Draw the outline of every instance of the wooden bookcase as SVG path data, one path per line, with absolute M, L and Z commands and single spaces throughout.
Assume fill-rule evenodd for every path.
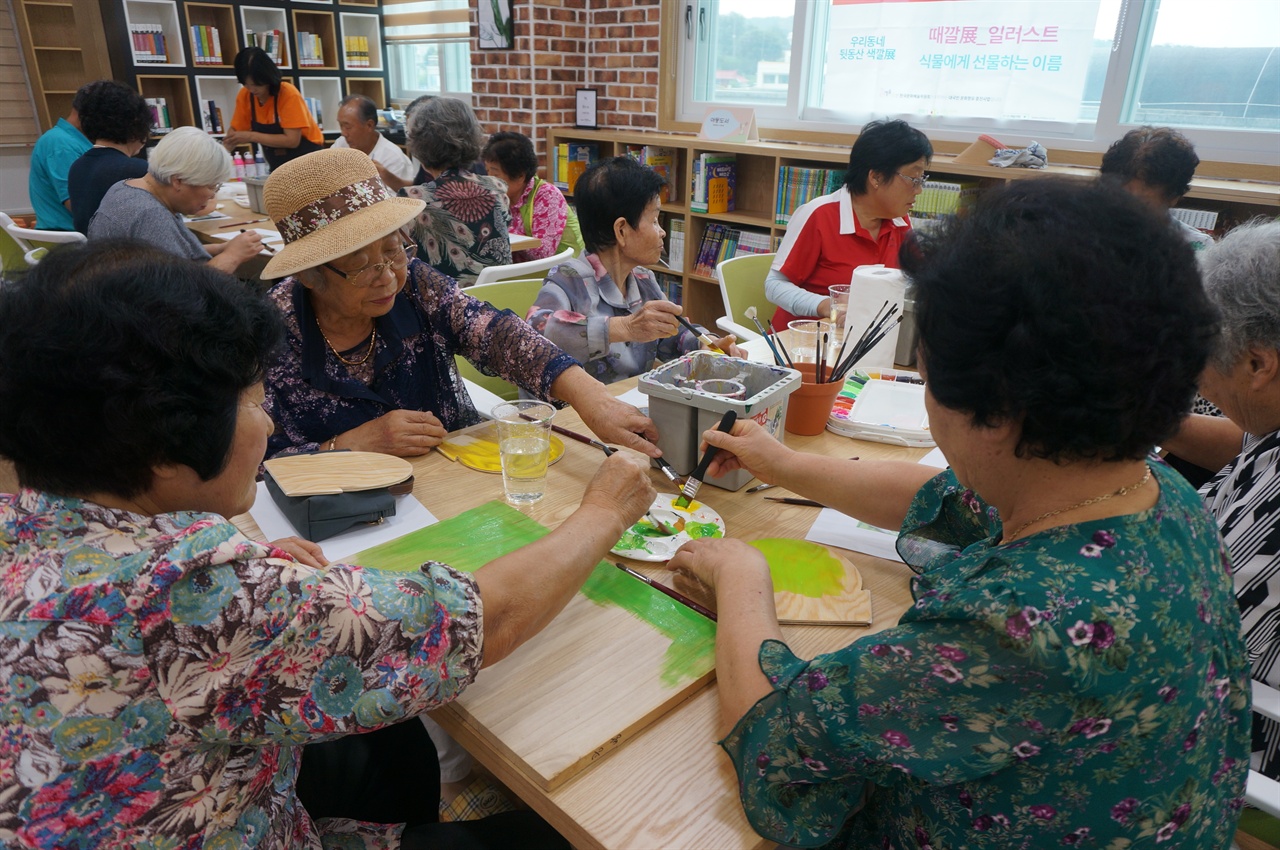
M 672 177 L 678 192 L 676 201 L 662 205 L 662 223 L 669 235 L 671 219 L 684 219 L 685 229 L 683 262 L 678 269 L 654 265 L 653 271 L 681 278 L 685 313 L 709 328 L 724 312 L 717 279 L 693 272 L 701 239 L 709 223 L 718 222 L 765 232 L 775 239 L 785 234 L 786 226 L 774 223 L 779 169 L 786 166 L 843 170 L 848 165 L 849 147 L 764 142 L 746 143 L 718 143 L 699 140 L 692 136 L 639 131 L 587 130 L 561 127 L 548 129 L 547 150 L 552 153 L 560 143 L 596 143 L 600 159 L 627 153 L 628 146 L 648 145 L 672 148 L 676 154 Z M 1280 215 L 1280 184 L 1197 177 L 1180 205 L 1219 212 L 1218 230 L 1224 230 L 1255 215 Z M 712 214 L 691 212 L 689 200 L 693 164 L 704 153 L 732 153 L 736 155 L 735 211 Z M 953 156 L 935 155 L 928 171 L 933 178 L 977 180 L 984 189 L 1012 180 L 1033 179 L 1046 173 L 1084 180 L 1096 179 L 1098 169 L 1080 166 L 1051 166 L 1044 170 L 1002 169 L 987 165 L 956 163 Z M 547 155 L 548 172 L 552 168 L 553 156 Z M 555 181 L 557 174 L 547 173 L 546 178 Z
M 75 92 L 88 81 L 112 77 L 108 46 L 98 8 L 91 4 L 66 0 L 14 0 L 13 8 L 36 107 L 37 117 L 42 132 L 48 129 L 69 112 Z
M 91 71 L 88 56 L 45 58 L 46 78 L 54 83 L 45 97 L 53 106 L 53 120 L 65 113 L 74 90 L 85 81 L 109 76 L 133 84 L 144 97 L 165 98 L 173 126 L 202 125 L 208 100 L 213 100 L 229 124 L 239 84 L 234 75 L 234 57 L 246 44 L 247 32 L 281 31 L 281 67 L 286 80 L 326 103 L 322 128 L 330 139 L 337 135 L 336 102 L 347 92 L 368 95 L 381 108 L 389 106 L 384 43 L 379 0 L 343 0 L 341 7 L 332 0 L 96 0 L 26 0 L 24 6 L 37 7 L 32 14 L 38 47 L 63 46 L 63 52 L 79 51 L 64 45 L 90 43 L 68 24 L 71 7 L 91 9 L 103 59 L 100 68 Z M 197 53 L 192 26 L 216 27 L 223 62 L 196 64 Z M 152 37 L 162 36 L 168 53 L 164 63 L 136 54 L 131 27 L 148 27 Z M 300 67 L 298 63 L 299 32 L 313 32 L 322 44 L 323 65 Z M 369 67 L 349 67 L 344 60 L 344 36 L 358 36 L 368 41 Z M 77 81 L 66 90 L 73 75 Z

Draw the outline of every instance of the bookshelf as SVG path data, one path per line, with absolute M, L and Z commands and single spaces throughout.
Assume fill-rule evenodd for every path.
M 316 116 L 322 131 L 326 133 L 339 133 L 337 114 L 342 96 L 341 79 L 337 77 L 308 77 L 302 79 L 299 88 L 303 97 L 317 99 L 321 106 L 320 114 Z
M 265 50 L 282 70 L 292 68 L 290 39 L 288 35 L 288 17 L 285 10 L 277 8 L 250 6 L 242 6 L 240 10 L 242 30 L 242 43 L 248 47 L 251 33 L 255 36 L 253 43 Z M 262 36 L 271 36 L 269 43 L 264 43 L 258 39 Z M 272 33 L 279 33 L 280 37 L 276 39 Z
M 339 44 L 336 37 L 334 13 L 325 11 L 303 11 L 295 9 L 293 13 L 295 56 L 299 70 L 338 70 Z
M 370 98 L 376 104 L 387 104 L 385 81 L 380 77 L 346 77 L 346 94 L 359 94 Z
M 212 134 L 218 137 L 225 135 L 234 112 L 236 99 L 241 86 L 234 76 L 198 76 L 193 77 L 196 93 L 196 103 L 199 114 L 199 125 Z M 211 115 L 210 101 L 213 105 Z
M 137 75 L 136 80 L 139 93 L 146 99 L 163 99 L 167 107 L 172 128 L 196 125 L 196 113 L 194 109 L 187 77 L 178 75 Z
M 199 68 L 231 68 L 239 48 L 239 41 L 232 7 L 224 4 L 186 2 L 184 6 L 188 24 L 187 28 L 193 61 Z
M 381 30 L 380 16 L 374 14 L 366 14 L 342 12 L 339 17 L 341 27 L 342 63 L 343 70 L 379 71 L 383 69 Z
M 723 313 L 723 304 L 715 277 L 695 272 L 699 245 L 709 224 L 724 224 L 736 229 L 768 234 L 772 245 L 786 233 L 786 225 L 776 223 L 779 173 L 782 167 L 845 170 L 850 147 L 763 142 L 747 143 L 712 143 L 687 135 L 617 130 L 583 130 L 562 126 L 547 131 L 547 178 L 556 181 L 557 146 L 563 144 L 596 144 L 600 158 L 627 154 L 629 147 L 648 145 L 669 148 L 674 152 L 673 179 L 678 187 L 677 200 L 661 206 L 661 222 L 670 239 L 672 221 L 682 221 L 684 230 L 683 259 L 676 267 L 653 266 L 654 271 L 682 282 L 684 310 L 694 320 L 710 328 Z M 1217 212 L 1219 232 L 1256 215 L 1280 215 L 1280 183 L 1197 177 L 1179 206 Z M 708 213 L 691 211 L 690 190 L 693 164 L 703 153 L 732 153 L 736 155 L 735 209 L 730 212 Z M 937 180 L 978 184 L 979 190 L 1019 179 L 1034 179 L 1046 173 L 1084 180 L 1097 178 L 1097 169 L 1083 166 L 1051 166 L 1046 170 L 1002 169 L 983 164 L 956 163 L 953 156 L 935 155 L 928 172 Z
M 131 34 L 135 36 L 141 35 L 152 43 L 149 49 L 137 44 L 133 44 L 135 64 L 151 68 L 186 67 L 185 41 L 176 3 L 171 0 L 126 0 L 124 7 L 126 23 Z
M 97 8 L 91 4 L 34 0 L 13 0 L 12 4 L 19 42 L 23 51 L 40 129 L 47 130 L 68 113 L 76 90 L 89 80 L 112 77 L 109 60 L 108 44 L 103 34 L 103 23 Z

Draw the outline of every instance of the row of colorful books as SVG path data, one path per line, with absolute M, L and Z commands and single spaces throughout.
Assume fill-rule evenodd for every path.
M 549 163 L 548 173 L 554 175 L 554 183 L 561 191 L 571 194 L 578 179 L 585 170 L 599 159 L 598 145 L 592 142 L 582 143 L 559 143 L 552 152 L 553 162 Z
M 324 124 L 323 110 L 321 102 L 318 98 L 312 97 L 304 96 L 302 98 L 319 126 L 323 128 Z
M 297 37 L 299 53 L 298 64 L 299 68 L 325 66 L 322 38 L 315 33 L 299 31 Z
M 287 64 L 287 58 L 284 53 L 283 47 L 285 43 L 285 37 L 283 32 L 277 29 L 257 32 L 250 30 L 245 31 L 245 47 L 258 46 L 278 65 Z
M 634 160 L 649 167 L 662 176 L 667 183 L 660 192 L 660 203 L 677 203 L 679 198 L 677 172 L 678 164 L 677 152 L 674 148 L 649 145 L 627 145 L 625 154 Z
M 205 130 L 210 133 L 221 134 L 228 132 L 224 122 L 222 110 L 213 99 L 209 99 L 201 103 L 202 121 Z
M 714 277 L 716 268 L 720 262 L 743 254 L 760 254 L 769 253 L 772 249 L 773 241 L 767 232 L 739 228 L 716 222 L 711 222 L 706 225 L 692 272 L 707 277 Z
M 194 52 L 194 65 L 225 65 L 218 28 L 205 25 L 193 25 L 190 27 Z
M 347 68 L 368 68 L 373 67 L 369 46 L 369 39 L 364 36 L 348 36 L 344 38 L 345 60 Z
M 169 132 L 173 127 L 172 121 L 166 99 L 162 97 L 144 98 L 151 112 L 153 125 L 152 132 L 156 134 L 163 134 Z
M 912 219 L 943 219 L 959 214 L 975 202 L 981 190 L 980 184 L 975 181 L 959 181 L 931 180 L 926 182 L 921 193 L 917 196 L 910 214 Z
M 159 24 L 133 24 L 129 27 L 131 39 L 134 64 L 165 64 L 169 63 L 166 40 L 163 29 Z
M 845 172 L 840 170 L 794 166 L 783 166 L 779 168 L 777 192 L 775 206 L 775 224 L 787 224 L 797 208 L 803 204 L 834 191 L 842 184 Z
M 692 212 L 712 214 L 734 211 L 735 207 L 734 199 L 736 184 L 736 155 L 731 153 L 703 153 L 692 162 L 692 175 L 690 208 Z

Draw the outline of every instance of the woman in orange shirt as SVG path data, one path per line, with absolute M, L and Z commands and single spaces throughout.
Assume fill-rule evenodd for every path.
M 272 170 L 287 161 L 323 148 L 323 136 L 315 118 L 311 113 L 297 88 L 283 81 L 278 67 L 260 47 L 249 47 L 239 52 L 235 59 L 236 76 L 243 87 L 237 96 L 235 110 L 223 144 L 230 150 L 240 145 L 261 145 L 265 159 Z

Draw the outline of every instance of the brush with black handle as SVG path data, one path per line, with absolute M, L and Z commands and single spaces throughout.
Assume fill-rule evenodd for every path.
M 682 495 L 675 501 L 674 506 L 680 508 L 687 508 L 695 497 L 702 483 L 702 479 L 718 450 L 716 446 L 708 446 L 700 462 L 687 479 L 683 488 Z M 730 433 L 738 417 L 735 410 L 727 410 L 715 430 L 725 433 Z

